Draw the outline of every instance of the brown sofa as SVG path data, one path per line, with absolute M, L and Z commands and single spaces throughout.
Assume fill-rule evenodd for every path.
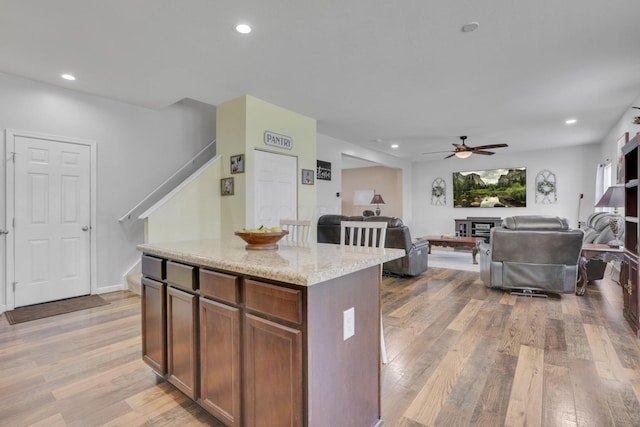
M 412 241 L 409 228 L 403 224 L 402 220 L 396 217 L 376 216 L 347 216 L 346 215 L 323 215 L 318 219 L 317 230 L 317 239 L 318 243 L 325 243 L 340 244 L 340 225 L 341 221 L 383 221 L 387 222 L 387 226 L 385 247 L 404 249 L 406 253 L 404 257 L 391 261 L 387 262 L 383 264 L 383 271 L 402 276 L 415 276 L 421 274 L 427 270 L 428 264 L 428 240 Z

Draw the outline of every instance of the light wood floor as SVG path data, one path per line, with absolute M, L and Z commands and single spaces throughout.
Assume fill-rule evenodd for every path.
M 640 344 L 622 317 L 621 289 L 609 279 L 590 284 L 585 297 L 565 295 L 545 299 L 514 296 L 484 287 L 477 273 L 431 268 L 424 276 L 408 279 L 385 278 L 383 285 L 383 309 L 387 349 L 390 361 L 382 370 L 382 395 L 384 426 L 414 427 L 423 426 L 640 426 Z M 160 382 L 140 358 L 140 297 L 128 291 L 103 295 L 111 305 L 12 326 L 0 315 L 0 426 L 125 426 L 148 425 L 156 426 L 221 425 L 167 383 Z

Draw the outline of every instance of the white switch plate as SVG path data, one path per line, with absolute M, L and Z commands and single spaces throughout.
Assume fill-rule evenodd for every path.
M 355 334 L 355 308 L 351 307 L 343 312 L 343 340 L 347 340 Z

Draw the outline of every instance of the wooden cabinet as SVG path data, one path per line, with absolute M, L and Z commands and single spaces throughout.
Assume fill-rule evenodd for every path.
M 638 292 L 638 268 L 639 256 L 638 243 L 640 238 L 638 225 L 639 221 L 638 176 L 638 164 L 640 160 L 638 147 L 640 134 L 636 134 L 622 149 L 624 157 L 625 173 L 625 275 L 623 286 L 624 315 L 636 334 L 640 338 L 640 320 L 638 309 L 640 302 L 640 296 Z
M 311 287 L 254 278 L 163 259 L 164 265 L 152 259 L 146 261 L 145 271 L 165 282 L 145 276 L 143 280 L 143 358 L 161 375 L 223 423 L 231 427 L 247 426 L 274 427 L 287 426 L 322 427 L 332 425 L 376 426 L 380 424 L 380 309 L 379 292 L 381 266 L 377 265 L 316 284 Z M 351 312 L 356 334 L 345 338 L 343 333 L 346 312 Z
M 167 366 L 166 359 L 166 284 L 162 282 L 165 278 L 165 269 L 166 263 L 164 259 L 150 256 L 143 254 L 141 262 L 143 277 L 141 281 L 141 311 L 142 353 L 143 361 L 161 376 L 166 375 Z
M 244 387 L 246 426 L 302 426 L 303 419 L 302 372 L 302 332 L 298 329 L 302 321 L 302 291 L 251 280 L 245 280 L 244 284 L 245 304 L 247 312 L 244 317 L 244 369 L 245 387 Z
M 166 284 L 143 276 L 141 283 L 141 303 L 142 325 L 142 350 L 143 360 L 155 371 L 161 376 L 165 376 L 167 372 L 166 353 Z
M 229 426 L 241 426 L 241 361 L 240 344 L 241 340 L 240 329 L 241 318 L 239 308 L 234 307 L 204 298 L 200 298 L 200 354 L 201 372 L 200 376 L 201 398 L 201 404 L 206 410 Z
M 244 337 L 245 351 L 244 375 L 245 379 L 244 397 L 245 407 L 245 425 L 249 427 L 258 427 L 303 426 L 302 391 L 302 331 L 246 313 L 244 321 L 245 331 Z
M 197 361 L 198 355 L 198 299 L 196 295 L 168 286 L 167 293 L 167 368 L 168 380 L 186 395 L 195 400 L 198 396 L 198 365 Z

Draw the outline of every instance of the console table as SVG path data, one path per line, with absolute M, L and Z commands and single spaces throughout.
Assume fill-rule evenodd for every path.
M 476 237 L 484 239 L 485 242 L 489 243 L 490 232 L 491 228 L 501 225 L 503 219 L 499 217 L 468 217 L 465 219 L 455 219 L 455 229 L 458 236 L 463 237 Z

